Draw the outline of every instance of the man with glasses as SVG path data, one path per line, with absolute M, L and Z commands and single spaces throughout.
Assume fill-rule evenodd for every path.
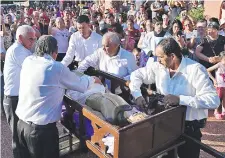
M 5 59 L 4 72 L 4 79 L 5 83 L 4 90 L 4 99 L 3 104 L 6 116 L 6 118 L 12 132 L 12 145 L 14 158 L 18 158 L 20 154 L 19 153 L 18 146 L 17 126 L 18 118 L 15 114 L 16 107 L 17 107 L 19 91 L 20 83 L 20 73 L 24 59 L 32 54 L 30 50 L 32 49 L 36 39 L 35 32 L 35 31 L 32 27 L 27 25 L 22 25 L 24 26 L 19 26 L 17 30 L 16 35 L 17 40 L 7 51 Z

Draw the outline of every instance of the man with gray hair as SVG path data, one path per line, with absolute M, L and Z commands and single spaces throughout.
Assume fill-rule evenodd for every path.
M 58 54 L 57 40 L 53 36 L 45 35 L 39 38 L 36 45 L 34 55 L 27 57 L 24 61 L 21 72 L 20 85 L 18 107 L 17 105 L 16 113 L 19 119 L 17 128 L 19 140 L 19 147 L 22 158 L 59 158 L 59 137 L 56 122 L 60 120 L 61 116 L 63 97 L 66 89 L 77 91 L 82 93 L 88 89 L 90 85 L 102 82 L 96 77 L 90 77 L 85 75 L 81 76 L 69 70 L 69 69 L 59 62 L 55 61 Z
M 113 32 L 108 32 L 103 36 L 102 43 L 102 48 L 97 49 L 94 53 L 86 57 L 80 64 L 78 68 L 78 71 L 83 72 L 89 68 L 89 67 L 93 67 L 111 74 L 124 79 L 129 80 L 130 73 L 137 69 L 135 58 L 133 54 L 120 47 L 120 40 L 117 34 Z M 117 94 L 121 94 L 121 90 L 116 87 L 118 86 L 114 86 L 114 88 L 117 88 L 116 93 Z M 107 83 L 109 89 L 114 91 L 112 86 L 112 89 L 111 87 L 111 83 Z M 108 82 L 110 81 L 105 81 Z
M 36 39 L 35 35 L 35 31 L 32 27 L 27 25 L 22 25 L 24 26 L 19 26 L 16 33 L 17 41 L 10 47 L 9 48 L 6 53 L 4 69 L 4 79 L 5 83 L 4 90 L 4 97 L 3 104 L 6 116 L 7 121 L 10 126 L 12 133 L 12 143 L 13 153 L 15 158 L 19 157 L 19 152 L 17 148 L 18 141 L 17 132 L 16 125 L 17 127 L 18 118 L 15 114 L 16 107 L 17 107 L 19 91 L 20 83 L 20 73 L 24 59 L 28 56 L 32 54 L 30 50 L 31 50 L 34 44 Z

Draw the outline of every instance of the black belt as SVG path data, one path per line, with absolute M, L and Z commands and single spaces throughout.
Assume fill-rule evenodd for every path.
M 38 128 L 49 128 L 56 127 L 56 122 L 45 124 L 47 125 L 39 125 L 32 123 L 34 122 L 28 121 L 26 122 L 22 120 L 20 120 L 20 121 L 25 123 L 33 127 Z
M 185 128 L 187 129 L 191 128 L 192 130 L 201 129 L 199 128 L 204 128 L 206 124 L 207 119 L 205 118 L 206 119 L 197 120 L 189 121 L 185 121 Z
M 16 99 L 19 97 L 17 96 L 11 96 L 7 95 L 9 96 L 5 95 L 4 96 L 7 100 L 7 98 Z

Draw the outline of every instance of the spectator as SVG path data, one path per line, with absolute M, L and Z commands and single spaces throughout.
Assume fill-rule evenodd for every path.
M 163 22 L 163 30 L 167 32 L 169 28 L 169 24 L 170 24 L 169 18 L 167 14 L 163 14 L 162 16 Z
M 220 7 L 219 19 L 225 19 L 225 1 L 223 0 L 222 1 Z
M 39 17 L 39 12 L 38 11 L 34 11 L 32 15 L 31 16 L 32 18 L 33 28 L 38 29 L 40 31 Z
M 12 18 L 11 14 L 7 14 L 5 18 L 5 32 L 6 32 L 4 36 L 4 45 L 6 50 L 13 44 L 14 40 L 13 35 L 10 28 L 11 28 L 12 22 Z
M 218 34 L 224 36 L 225 36 L 225 19 L 221 19 L 220 22 L 220 30 Z
M 207 68 L 211 67 L 212 66 L 220 61 L 219 53 L 225 50 L 225 37 L 218 35 L 219 27 L 219 23 L 213 21 L 209 23 L 207 27 L 207 32 L 208 34 L 201 44 L 197 46 L 196 51 L 196 55 L 200 60 L 199 62 Z
M 142 17 L 143 14 L 147 14 L 143 5 L 142 6 L 141 4 L 140 9 L 137 13 L 136 15 L 136 19 L 137 23 L 139 21 L 141 21 Z
M 72 19 L 72 24 L 69 29 L 70 34 L 72 34 L 76 32 L 77 32 L 77 20 L 74 16 Z
M 181 21 L 176 19 L 172 22 L 171 27 L 169 31 L 170 34 L 175 37 L 177 35 L 178 31 L 182 31 L 183 29 L 182 23 L 180 22 Z
M 171 0 L 167 0 L 167 4 L 169 5 L 170 9 L 170 15 L 169 13 L 170 17 L 170 21 L 172 21 L 180 14 L 181 10 L 181 8 L 183 8 L 185 3 L 184 2 L 184 1 Z
M 151 6 L 152 15 L 152 19 L 157 16 L 161 16 L 163 12 L 164 11 L 163 6 L 160 1 L 161 0 L 154 0 L 156 1 L 152 3 Z
M 158 16 L 154 18 L 153 19 L 153 23 L 154 31 L 147 33 L 143 40 L 143 43 L 141 48 L 145 53 L 148 57 L 149 56 L 155 55 L 154 50 L 155 52 L 155 49 L 158 43 L 164 38 L 171 36 L 170 34 L 164 31 L 163 30 L 162 26 L 163 22 L 162 18 Z
M 48 18 L 41 16 L 40 17 L 39 23 L 40 29 L 41 36 L 42 35 L 48 35 L 48 27 L 49 23 L 50 23 Z M 55 24 L 55 19 L 51 21 L 53 27 Z
M 136 4 L 132 3 L 131 2 L 130 9 L 127 14 L 127 18 L 129 15 L 133 15 L 135 18 L 137 11 L 135 9 L 135 5 Z
M 136 29 L 140 29 L 140 27 L 136 22 L 135 17 L 133 15 L 129 15 L 128 18 L 129 19 L 134 21 L 134 28 Z M 126 24 L 123 26 L 124 30 L 128 27 L 127 26 Z
M 58 17 L 55 21 L 56 27 L 52 27 L 51 22 L 52 24 L 51 20 L 50 22 L 48 31 L 49 35 L 53 35 L 53 37 L 55 37 L 58 43 L 58 55 L 56 60 L 59 61 L 61 61 L 64 57 L 66 55 L 67 49 L 69 45 L 69 39 L 70 33 L 69 35 L 69 30 L 65 28 L 65 26 L 64 22 L 62 18 Z
M 16 19 L 14 23 L 14 24 L 11 25 L 11 30 L 14 36 L 14 39 L 16 39 L 16 31 L 19 26 L 25 25 L 24 20 L 24 16 L 23 12 L 17 11 L 16 14 Z
M 193 26 L 191 21 L 190 19 L 186 19 L 184 22 L 184 31 L 185 37 L 187 41 L 187 44 L 188 48 L 192 49 L 194 47 L 195 43 L 195 38 L 197 37 L 195 33 L 194 35 L 193 28 Z
M 131 33 L 132 32 L 126 31 L 125 30 L 125 35 L 124 40 L 123 38 L 121 44 L 124 49 L 130 52 L 132 52 L 132 51 L 135 47 L 135 43 L 136 43 L 134 38 Z
M 105 17 L 105 21 L 107 25 L 107 27 L 109 30 L 113 27 L 112 26 L 115 22 L 114 15 L 110 13 L 111 14 L 107 14 Z
M 126 18 L 121 14 L 120 14 L 118 19 L 118 23 L 122 25 L 120 26 L 124 27 L 122 28 L 125 29 L 126 23 Z
M 140 38 L 137 46 L 139 47 L 137 48 L 142 48 L 142 44 L 144 39 L 146 35 L 147 34 L 152 31 L 153 31 L 152 22 L 149 20 L 147 20 L 145 24 L 143 22 L 144 28 L 145 26 L 145 31 L 141 32 L 141 37 Z
M 140 62 L 141 50 L 140 48 L 134 48 L 132 51 L 133 54 L 135 58 L 137 66 L 139 67 L 140 66 Z
M 136 41 L 138 41 L 140 37 L 140 31 L 139 30 L 134 28 L 134 21 L 130 19 L 128 19 L 127 22 L 127 29 L 126 27 L 125 32 L 127 32 L 127 36 L 128 34 Z
M 209 73 L 209 75 L 213 82 L 215 87 L 216 87 L 217 91 L 219 97 L 221 102 L 220 106 L 216 109 L 215 108 L 214 114 L 215 118 L 219 120 L 225 119 L 225 53 L 224 51 L 220 53 L 221 61 L 213 66 L 207 69 L 207 70 Z M 216 69 L 216 77 L 215 77 L 210 73 L 213 71 L 215 71 Z

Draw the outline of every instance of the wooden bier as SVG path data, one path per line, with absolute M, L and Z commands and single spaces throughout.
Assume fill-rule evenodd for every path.
M 148 158 L 168 149 L 175 144 L 181 144 L 185 142 L 179 141 L 180 136 L 184 133 L 184 127 L 186 107 L 182 106 L 172 108 L 155 115 L 147 117 L 146 119 L 136 123 L 125 126 L 120 128 L 112 125 L 105 121 L 101 119 L 86 108 L 80 105 L 79 109 L 80 113 L 80 119 L 85 120 L 81 117 L 85 117 L 90 120 L 91 120 L 94 131 L 94 133 L 90 140 L 85 137 L 85 128 L 84 124 L 81 124 L 80 129 L 79 136 L 82 140 L 81 141 L 85 142 L 87 147 L 91 150 L 98 156 L 101 158 L 131 158 L 148 157 Z M 107 134 L 111 134 L 114 138 L 114 155 L 107 154 L 106 151 L 107 147 L 103 144 L 102 140 Z M 79 103 L 72 101 L 69 97 L 65 96 L 64 100 L 65 100 L 66 107 L 69 107 L 75 110 L 78 108 Z

